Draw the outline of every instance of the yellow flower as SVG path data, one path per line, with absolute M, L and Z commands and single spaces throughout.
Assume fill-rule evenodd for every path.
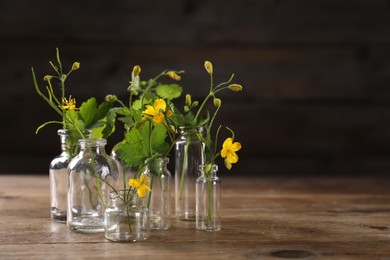
M 146 108 L 144 112 L 143 113 L 144 117 L 149 118 L 147 119 L 152 119 L 155 124 L 159 124 L 158 125 L 163 123 L 165 119 L 165 115 L 164 114 L 166 110 L 166 102 L 162 99 L 156 99 L 153 106 L 150 105 L 146 105 Z M 172 111 L 168 110 L 170 111 L 167 112 L 168 116 L 172 115 Z
M 182 78 L 174 71 L 168 71 L 167 74 L 169 77 L 177 81 L 178 81 Z
M 72 66 L 72 70 L 74 71 L 79 69 L 80 67 L 80 63 L 78 62 L 74 62 Z
M 146 175 L 141 175 L 139 179 L 130 179 L 128 183 L 131 187 L 137 188 L 137 193 L 140 198 L 145 197 L 147 193 L 147 191 L 151 191 L 150 187 L 148 186 L 150 181 L 150 178 Z
M 133 77 L 136 77 L 137 76 L 141 73 L 141 69 L 139 65 L 135 65 L 137 66 L 134 66 L 132 73 Z
M 238 84 L 232 84 L 228 86 L 229 89 L 235 92 L 238 92 L 242 90 L 243 89 L 242 85 Z
M 65 98 L 62 99 L 62 104 L 64 105 L 59 105 L 59 107 L 63 110 L 78 110 L 78 108 L 76 108 L 76 101 L 73 97 L 73 100 L 70 96 L 69 99 L 69 101 Z
M 206 70 L 210 75 L 213 74 L 213 66 L 211 62 L 209 61 L 205 61 L 204 66 Z
M 223 148 L 221 151 L 221 157 L 224 158 L 225 158 L 225 164 L 226 168 L 230 170 L 232 168 L 232 164 L 238 162 L 238 155 L 235 153 L 241 149 L 241 144 L 238 142 L 234 142 L 233 144 L 233 139 L 229 137 L 229 138 L 226 139 L 223 144 Z

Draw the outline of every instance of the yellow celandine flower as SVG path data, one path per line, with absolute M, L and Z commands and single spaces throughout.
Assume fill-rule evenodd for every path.
M 229 137 L 229 138 L 226 139 L 223 144 L 223 148 L 221 151 L 221 157 L 226 159 L 224 160 L 226 168 L 229 170 L 232 168 L 232 164 L 238 162 L 238 155 L 235 153 L 241 149 L 241 144 L 238 142 L 234 142 L 233 144 L 233 139 Z
M 164 114 L 166 110 L 166 102 L 162 99 L 156 99 L 153 106 L 149 105 L 146 105 L 146 108 L 144 112 L 143 113 L 144 117 L 149 118 L 147 119 L 152 119 L 155 124 L 159 124 L 158 125 L 163 123 L 165 119 L 165 115 Z M 169 110 L 168 112 L 167 110 L 167 115 L 170 116 L 173 114 L 171 110 Z
M 78 110 L 78 108 L 76 106 L 76 101 L 73 97 L 73 100 L 70 96 L 69 101 L 65 98 L 62 99 L 62 101 L 63 105 L 59 105 L 59 107 L 63 110 Z
M 148 186 L 150 181 L 150 178 L 146 175 L 141 175 L 139 179 L 130 179 L 128 183 L 131 187 L 137 188 L 137 192 L 138 196 L 142 198 L 146 196 L 147 192 L 147 191 L 151 191 L 150 187 Z

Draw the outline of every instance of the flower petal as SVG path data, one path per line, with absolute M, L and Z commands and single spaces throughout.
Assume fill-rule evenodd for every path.
M 136 188 L 141 186 L 141 182 L 135 179 L 130 179 L 128 183 L 130 185 L 128 186 L 134 187 Z
M 144 112 L 143 113 L 144 116 L 148 118 L 155 117 L 153 116 L 157 115 L 157 113 L 155 109 L 151 106 L 150 105 L 146 105 L 146 108 Z
M 162 99 L 156 99 L 154 103 L 154 107 L 157 113 L 158 112 L 161 110 L 163 110 L 165 113 L 166 107 L 166 102 Z
M 237 142 L 235 142 L 231 145 L 230 149 L 235 152 L 240 150 L 241 148 L 241 143 Z
M 230 137 L 226 139 L 223 144 L 223 148 L 226 149 L 230 149 L 230 145 L 231 146 L 233 141 L 232 138 L 230 138 Z
M 160 113 L 154 116 L 153 118 L 153 122 L 158 125 L 163 123 L 165 119 L 165 118 L 164 114 L 160 112 Z
M 141 197 L 141 198 L 146 196 L 146 189 L 142 186 L 138 188 L 137 191 L 138 196 Z
M 227 155 L 227 158 L 226 158 L 230 163 L 234 163 L 238 162 L 238 157 L 236 153 L 232 151 L 229 151 Z
M 232 167 L 231 163 L 228 162 L 227 157 L 224 161 L 225 165 L 228 170 L 230 170 Z

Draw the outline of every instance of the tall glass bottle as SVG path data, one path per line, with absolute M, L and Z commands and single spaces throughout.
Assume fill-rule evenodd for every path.
M 182 220 L 195 220 L 195 184 L 198 173 L 199 165 L 204 164 L 205 150 L 205 144 L 203 141 L 203 128 L 178 127 L 180 135 L 175 145 L 175 204 L 176 218 Z
M 200 176 L 196 182 L 196 227 L 198 230 L 213 231 L 219 231 L 221 228 L 221 183 L 220 179 L 216 174 L 218 169 L 217 165 L 199 166 Z
M 107 144 L 105 139 L 82 139 L 79 141 L 80 147 L 80 153 L 69 163 L 68 170 L 69 178 L 67 224 L 71 230 L 81 232 L 104 232 L 104 210 L 109 206 L 110 200 L 109 194 L 113 189 L 117 189 L 117 179 L 118 175 L 116 165 L 113 159 L 106 154 L 104 147 Z
M 53 221 L 58 222 L 66 222 L 67 214 L 67 202 L 68 180 L 67 168 L 70 161 L 73 157 L 77 155 L 78 151 L 78 139 L 80 138 L 79 134 L 75 131 L 71 131 L 66 129 L 61 129 L 56 132 L 60 136 L 61 148 L 61 154 L 56 157 L 51 161 L 49 169 L 50 189 L 51 217 Z M 84 134 L 89 137 L 91 131 L 86 131 Z
M 146 161 L 145 170 L 141 173 L 144 175 L 148 175 L 150 179 L 150 187 L 152 191 L 147 193 L 146 199 L 144 203 L 149 208 L 150 220 L 150 228 L 164 230 L 169 228 L 171 224 L 170 222 L 171 198 L 170 185 L 171 187 L 171 175 L 167 167 L 169 160 L 168 158 L 158 157 Z

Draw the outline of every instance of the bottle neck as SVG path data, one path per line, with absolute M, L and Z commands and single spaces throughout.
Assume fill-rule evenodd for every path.
M 80 139 L 79 142 L 81 152 L 91 152 L 97 154 L 106 154 L 105 149 L 106 141 L 105 139 L 93 138 L 88 138 L 86 139 Z
M 213 165 L 209 164 L 205 164 L 207 165 L 200 165 L 199 168 L 200 175 L 201 177 L 210 178 L 217 178 L 218 165 L 214 164 Z
M 64 129 L 60 129 L 56 132 L 60 137 L 61 148 L 62 152 L 64 152 L 68 153 L 72 156 L 72 153 L 77 151 L 78 141 L 81 137 L 78 131 L 74 130 Z M 85 130 L 81 132 L 83 133 L 83 135 L 87 138 L 89 138 L 91 134 L 91 130 Z M 74 153 L 73 156 L 75 155 Z
M 167 171 L 167 165 L 169 162 L 169 158 L 163 157 L 157 157 L 146 161 L 146 169 L 152 173 L 153 174 L 155 174 L 160 175 L 162 172 Z

